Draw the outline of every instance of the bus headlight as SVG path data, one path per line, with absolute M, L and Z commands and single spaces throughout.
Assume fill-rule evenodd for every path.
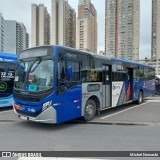
M 50 107 L 52 103 L 52 101 L 49 101 L 43 104 L 43 110 L 42 108 L 43 111 Z

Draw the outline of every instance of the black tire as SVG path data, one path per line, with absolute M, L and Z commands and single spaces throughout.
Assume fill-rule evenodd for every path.
M 90 99 L 89 99 L 86 104 L 85 106 L 84 113 L 84 120 L 88 122 L 89 121 L 90 121 L 95 117 L 96 113 L 96 104 L 94 100 Z
M 143 101 L 143 95 L 142 91 L 139 91 L 137 104 L 141 104 Z

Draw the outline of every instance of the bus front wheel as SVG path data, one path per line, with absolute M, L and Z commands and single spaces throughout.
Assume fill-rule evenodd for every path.
M 94 100 L 90 99 L 89 99 L 86 104 L 85 106 L 84 115 L 84 120 L 86 121 L 90 121 L 95 117 L 96 113 L 96 104 Z
M 140 104 L 143 102 L 143 95 L 142 91 L 139 91 L 138 98 L 138 99 L 137 103 Z

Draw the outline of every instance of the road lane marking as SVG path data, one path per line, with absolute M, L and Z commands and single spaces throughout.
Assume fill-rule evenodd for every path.
M 13 110 L 8 110 L 10 111 L 3 111 L 1 112 L 0 110 L 0 114 L 3 113 L 9 112 L 13 112 Z
M 160 102 L 160 100 L 147 100 L 150 102 Z
M 113 114 L 106 116 L 105 116 L 99 119 L 101 119 L 102 120 L 110 117 L 116 115 L 127 111 L 133 109 L 138 108 L 138 107 L 151 102 L 148 102 L 150 101 L 147 102 L 134 107 L 130 108 L 127 109 Z
M 58 158 L 60 157 L 54 158 L 56 157 L 52 158 L 45 158 L 47 157 L 39 158 L 40 157 L 36 158 L 22 157 L 21 157 L 17 160 L 101 160 L 103 159 L 93 158 L 94 159 L 86 158 Z M 106 159 L 105 157 L 105 160 L 116 160 L 114 159 Z

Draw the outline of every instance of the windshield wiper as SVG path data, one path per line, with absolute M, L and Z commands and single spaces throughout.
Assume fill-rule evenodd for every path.
M 39 65 L 41 63 L 42 59 L 40 57 L 37 57 L 33 62 L 30 67 L 29 66 L 28 73 L 30 73 L 30 72 L 33 73 L 35 70 Z M 37 65 L 33 69 L 32 68 L 37 60 L 38 62 Z M 32 70 L 31 70 L 32 69 Z
M 38 63 L 36 65 L 33 69 L 32 68 L 34 64 L 33 64 L 31 68 L 33 70 L 30 70 L 31 73 L 33 73 L 42 61 L 43 60 L 39 57 L 38 56 L 39 60 Z M 36 59 L 36 61 L 37 61 L 37 60 Z
M 37 57 L 30 66 L 26 73 L 25 84 L 29 83 L 28 82 L 29 77 L 29 73 L 31 73 L 33 72 L 34 72 L 37 67 L 38 67 L 42 60 L 40 57 Z M 32 68 L 33 66 L 34 65 L 37 60 L 38 62 L 37 64 L 33 69 Z M 32 71 L 32 72 L 31 71 L 31 69 L 33 70 Z

